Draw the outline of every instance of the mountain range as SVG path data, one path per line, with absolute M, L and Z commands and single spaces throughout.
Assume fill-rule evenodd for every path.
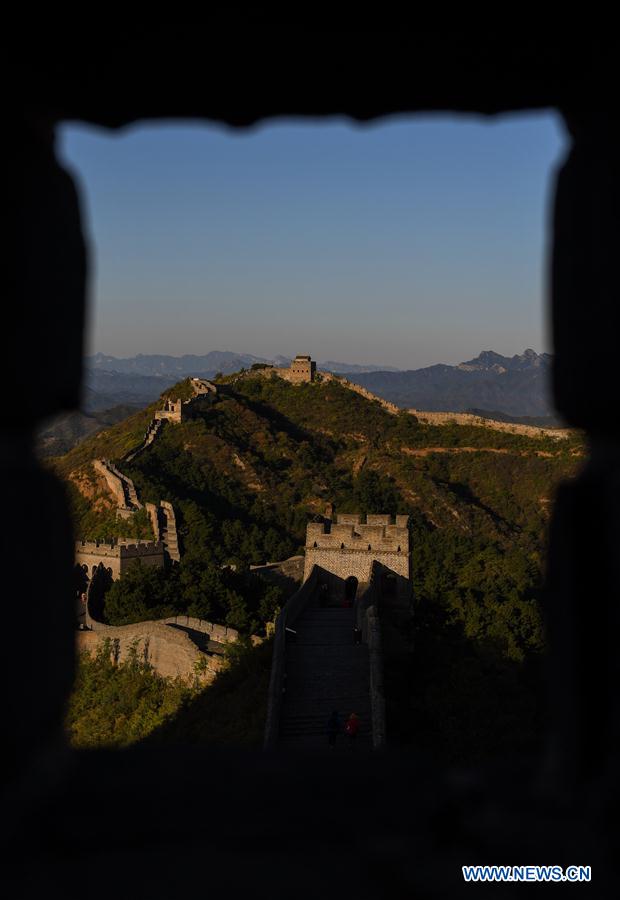
M 83 407 L 86 412 L 93 412 L 124 404 L 142 407 L 152 402 L 168 387 L 185 377 L 193 376 L 211 379 L 219 373 L 227 375 L 258 363 L 267 363 L 279 366 L 288 366 L 292 358 L 280 355 L 270 359 L 247 354 L 228 351 L 212 351 L 202 355 L 184 355 L 180 357 L 159 354 L 147 355 L 140 354 L 125 359 L 98 353 L 85 359 L 85 389 Z M 318 364 L 320 370 L 355 375 L 376 371 L 393 372 L 399 371 L 393 367 L 351 364 L 329 360 Z
M 394 415 L 335 380 L 299 385 L 249 372 L 243 378 L 221 378 L 216 397 L 179 424 L 166 423 L 146 449 L 128 461 L 126 455 L 138 447 L 161 400 L 87 439 L 49 464 L 63 479 L 71 501 L 76 537 L 105 540 L 122 533 L 145 538 L 149 520 L 142 509 L 131 520 L 117 519 L 117 500 L 91 463 L 101 457 L 113 460 L 133 482 L 141 502 L 169 500 L 175 512 L 182 560 L 164 570 L 134 570 L 135 579 L 117 581 L 115 606 L 106 604 L 107 613 L 125 622 L 188 614 L 252 633 L 274 619 L 275 607 L 259 590 L 249 567 L 303 553 L 307 522 L 333 504 L 337 512 L 405 514 L 411 516 L 413 595 L 415 599 L 412 640 L 416 652 L 404 663 L 402 653 L 384 657 L 390 739 L 460 764 L 510 747 L 525 755 L 536 743 L 539 706 L 529 663 L 536 666 L 544 642 L 538 605 L 551 500 L 557 483 L 574 473 L 584 454 L 579 435 L 559 442 L 547 434 L 534 438 L 467 424 L 426 425 L 410 415 Z M 247 667 L 250 679 L 223 682 L 238 693 L 228 696 L 229 721 L 251 732 L 260 747 L 269 670 Z M 133 699 L 104 692 L 91 689 L 81 709 L 111 708 L 113 721 L 128 713 Z M 93 746 L 105 738 L 91 717 L 83 724 Z M 183 721 L 176 732 L 178 741 L 194 741 L 195 727 Z M 211 730 L 211 716 L 198 706 L 194 718 Z M 184 382 L 168 389 L 171 396 L 182 396 L 190 387 Z
M 528 349 L 523 354 L 507 357 L 492 351 L 484 351 L 475 358 L 456 365 L 441 364 L 410 370 L 328 361 L 317 364 L 319 369 L 342 374 L 380 396 L 405 408 L 411 407 L 431 411 L 461 412 L 475 410 L 480 414 L 493 414 L 512 418 L 533 417 L 550 425 L 553 412 L 550 389 L 551 355 Z M 212 351 L 203 355 L 139 355 L 128 358 L 118 358 L 99 353 L 86 359 L 86 390 L 84 408 L 90 412 L 121 405 L 144 406 L 158 397 L 162 391 L 180 379 L 191 375 L 212 379 L 217 373 L 228 374 L 261 362 L 287 366 L 291 358 L 280 355 L 270 359 L 227 351 Z
M 127 358 L 118 358 L 100 353 L 86 358 L 86 365 L 92 371 L 103 370 L 147 376 L 183 378 L 188 376 L 213 377 L 216 373 L 229 374 L 257 363 L 268 363 L 280 366 L 286 366 L 290 364 L 292 357 L 280 355 L 270 358 L 261 357 L 245 353 L 236 353 L 229 351 L 211 351 L 203 355 L 187 354 L 179 357 L 157 354 L 141 354 Z M 324 371 L 352 372 L 399 371 L 396 367 L 352 364 L 328 360 L 317 364 Z
M 420 369 L 394 372 L 354 373 L 349 378 L 381 397 L 403 407 L 432 411 L 463 412 L 475 410 L 479 413 L 490 411 L 513 418 L 532 417 L 544 420 L 554 416 L 550 385 L 552 358 L 550 354 L 539 354 L 528 348 L 523 354 L 506 357 L 492 351 L 484 351 L 475 358 L 453 366 L 440 364 Z

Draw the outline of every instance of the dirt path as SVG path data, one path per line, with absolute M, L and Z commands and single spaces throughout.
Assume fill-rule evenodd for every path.
M 533 451 L 516 451 L 506 448 L 468 447 L 441 447 L 436 447 L 416 448 L 402 447 L 401 451 L 407 455 L 419 457 L 425 457 L 434 453 L 447 453 L 451 454 L 483 452 L 488 453 L 516 455 L 524 456 L 529 455 L 552 458 L 557 454 L 551 452 L 539 450 Z

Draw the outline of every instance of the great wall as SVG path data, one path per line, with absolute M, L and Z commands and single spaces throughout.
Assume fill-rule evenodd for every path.
M 81 626 L 77 634 L 78 650 L 93 653 L 106 641 L 116 660 L 124 660 L 134 651 L 164 677 L 198 678 L 204 682 L 210 682 L 222 667 L 225 645 L 238 640 L 239 634 L 235 629 L 190 617 L 182 616 L 121 626 L 111 626 L 104 623 L 93 613 L 91 596 L 99 578 L 106 574 L 112 579 L 121 578 L 130 566 L 137 564 L 160 568 L 165 566 L 167 558 L 173 562 L 181 560 L 174 505 L 165 500 L 143 506 L 139 499 L 133 481 L 108 459 L 95 459 L 92 464 L 95 470 L 104 480 L 117 505 L 117 517 L 127 519 L 145 507 L 155 538 L 152 542 L 132 539 L 116 539 L 108 543 L 93 541 L 78 541 L 75 546 L 75 561 L 83 570 L 88 582 L 85 610 L 77 609 Z M 206 402 L 211 403 L 217 393 L 217 387 L 203 379 L 194 378 L 189 381 L 195 395 L 187 400 L 165 398 L 163 407 L 157 410 L 147 429 L 142 444 L 124 457 L 124 462 L 130 462 L 150 446 L 162 432 L 165 423 L 179 424 Z
M 307 524 L 302 583 L 276 618 L 264 744 L 266 748 L 279 747 L 302 750 L 324 746 L 325 722 L 331 711 L 355 709 L 362 722 L 360 744 L 379 749 L 385 744 L 385 717 L 380 610 L 393 608 L 404 622 L 411 613 L 411 561 L 408 516 L 368 515 L 364 523 L 358 514 L 341 514 L 332 522 L 331 506 L 321 520 Z M 156 540 L 148 542 L 117 540 L 109 544 L 82 541 L 76 547 L 76 560 L 90 577 L 84 629 L 78 633 L 79 648 L 92 652 L 106 640 L 118 660 L 135 651 L 162 675 L 212 681 L 221 667 L 225 644 L 239 639 L 236 630 L 184 616 L 121 626 L 107 626 L 92 613 L 91 595 L 98 571 L 117 579 L 135 562 L 158 567 L 181 559 L 173 505 L 164 501 L 145 505 Z M 275 374 L 294 384 L 334 381 L 374 402 L 394 416 L 404 411 L 346 378 L 330 373 L 318 373 L 310 356 L 299 355 L 288 368 L 266 366 L 240 374 L 234 379 Z M 183 400 L 168 397 L 150 422 L 141 445 L 124 458 L 128 463 L 154 443 L 165 425 L 183 423 L 198 400 L 212 402 L 218 392 L 215 384 L 192 378 L 193 397 Z M 496 422 L 467 414 L 431 413 L 410 409 L 423 424 L 473 424 L 530 436 L 566 437 L 569 432 Z M 143 508 L 132 481 L 109 460 L 101 459 L 93 463 L 116 500 L 118 517 L 127 518 Z M 251 568 L 269 570 L 275 563 Z M 303 561 L 295 557 L 296 571 Z
M 122 474 L 112 462 L 106 459 L 95 459 L 92 463 L 94 470 L 103 477 L 109 490 L 117 501 L 117 518 L 129 518 L 143 506 L 138 499 L 137 492 L 132 480 Z
M 91 572 L 100 562 L 112 572 L 114 578 L 121 577 L 128 566 L 138 560 L 142 563 L 162 567 L 165 562 L 165 556 L 176 563 L 181 559 L 175 513 L 172 504 L 164 499 L 156 503 L 147 502 L 144 508 L 140 501 L 133 481 L 108 459 L 95 459 L 92 463 L 93 468 L 102 478 L 117 504 L 116 514 L 118 518 L 129 519 L 139 510 L 146 508 L 155 541 L 139 541 L 135 539 L 118 540 L 111 544 L 81 541 L 76 543 L 76 563 Z M 122 459 L 126 462 L 130 462 L 154 442 L 161 433 L 165 422 L 179 424 L 205 403 L 211 403 L 217 394 L 217 387 L 206 379 L 190 378 L 190 384 L 194 395 L 186 400 L 165 398 L 163 407 L 157 410 L 148 426 L 142 443 Z
M 421 424 L 432 425 L 446 425 L 455 424 L 475 426 L 534 438 L 549 437 L 555 440 L 567 439 L 573 433 L 568 429 L 552 428 L 516 423 L 504 422 L 468 413 L 432 412 L 411 408 L 405 409 L 376 395 L 367 389 L 353 382 L 341 375 L 325 371 L 317 371 L 316 364 L 309 355 L 298 355 L 291 363 L 290 368 L 266 365 L 239 374 L 237 378 L 260 377 L 269 377 L 274 374 L 293 384 L 316 382 L 323 383 L 336 382 L 370 401 L 377 403 L 390 414 L 395 415 L 406 413 L 415 416 Z
M 75 561 L 77 565 L 81 566 L 88 578 L 92 578 L 101 564 L 113 579 L 119 578 L 127 571 L 128 567 L 138 562 L 145 566 L 161 568 L 164 564 L 165 548 L 162 541 L 137 541 L 133 539 L 116 539 L 108 543 L 96 541 L 77 541 L 75 547 Z
M 382 642 L 380 620 L 381 610 L 396 609 L 403 620 L 411 617 L 411 564 L 408 517 L 399 515 L 393 523 L 389 515 L 368 516 L 364 524 L 360 515 L 339 515 L 333 523 L 328 516 L 307 526 L 303 585 L 287 602 L 276 620 L 264 744 L 266 749 L 308 750 L 326 748 L 325 724 L 333 710 L 346 715 L 352 710 L 360 717 L 361 727 L 358 740 L 362 747 L 380 749 L 385 745 L 386 737 Z
M 211 682 L 224 664 L 226 644 L 236 642 L 239 637 L 238 631 L 233 628 L 188 616 L 177 616 L 156 620 L 151 620 L 123 626 L 111 626 L 102 622 L 95 608 L 101 604 L 100 589 L 97 582 L 104 576 L 103 565 L 92 574 L 83 612 L 83 627 L 77 633 L 78 651 L 93 653 L 106 644 L 115 661 L 124 661 L 133 653 L 146 662 L 161 676 L 190 680 L 197 679 L 204 683 Z

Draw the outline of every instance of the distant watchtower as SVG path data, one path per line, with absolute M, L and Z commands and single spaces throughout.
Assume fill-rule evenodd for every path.
M 140 541 L 133 539 L 126 539 L 106 543 L 95 541 L 78 541 L 75 545 L 75 562 L 82 567 L 85 572 L 90 578 L 94 573 L 101 562 L 113 579 L 118 579 L 126 572 L 129 567 L 138 563 L 148 567 L 163 568 L 165 563 L 164 546 L 163 541 Z
M 154 417 L 155 420 L 166 420 L 178 424 L 182 422 L 183 418 L 183 404 L 181 399 L 177 399 L 165 398 L 164 404 L 162 409 L 156 410 Z
M 297 355 L 290 365 L 288 378 L 293 383 L 298 383 L 313 382 L 316 372 L 316 362 L 312 360 L 310 355 Z
M 339 514 L 335 523 L 324 522 L 309 523 L 307 527 L 305 554 L 304 581 L 308 578 L 315 565 L 345 581 L 355 579 L 359 584 L 369 583 L 374 563 L 380 563 L 387 576 L 395 580 L 398 594 L 403 596 L 410 591 L 411 561 L 409 542 L 408 515 L 397 515 L 393 523 L 391 515 L 368 515 L 364 524 L 359 514 Z

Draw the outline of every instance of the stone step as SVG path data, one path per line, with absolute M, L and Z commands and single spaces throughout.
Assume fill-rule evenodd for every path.
M 328 609 L 314 609 L 306 610 L 297 622 L 330 622 L 334 623 L 343 622 L 356 617 L 352 608 L 340 608 L 336 607 Z
M 283 724 L 278 735 L 278 740 L 286 740 L 286 738 L 299 737 L 319 737 L 327 741 L 327 731 L 325 724 L 314 727 L 298 727 L 293 726 L 289 727 L 285 724 Z M 356 736 L 357 741 L 366 738 L 372 738 L 372 728 L 363 729 L 361 726 Z M 348 738 L 344 731 L 340 731 L 337 737 Z
M 311 654 L 297 653 L 294 657 L 286 659 L 286 674 L 289 679 L 304 674 L 309 670 L 337 672 L 342 675 L 348 675 L 357 674 L 364 671 L 368 668 L 369 660 L 368 654 L 352 655 L 348 654 L 342 658 L 323 652 L 323 648 L 312 648 Z
M 327 737 L 328 732 L 325 722 L 313 724 L 302 724 L 283 722 L 280 728 L 279 738 L 283 738 L 299 736 L 312 736 Z M 364 726 L 360 725 L 356 738 L 372 737 L 372 729 L 370 725 Z M 338 736 L 347 737 L 343 728 L 338 732 Z
M 331 689 L 338 692 L 347 691 L 348 693 L 359 694 L 363 692 L 369 684 L 369 676 L 365 668 L 357 671 L 351 670 L 346 672 L 328 671 L 320 671 L 302 672 L 298 674 L 293 670 L 288 670 L 284 685 L 286 690 L 290 692 L 303 683 L 307 686 L 315 686 L 323 691 Z M 351 675 L 357 676 L 352 680 Z
M 312 730 L 322 732 L 326 731 L 329 716 L 313 714 L 300 714 L 286 716 L 281 727 L 289 730 L 292 729 Z M 360 732 L 371 730 L 371 724 L 369 718 L 360 716 Z M 341 715 L 341 730 L 343 730 L 345 719 Z
M 289 645 L 293 646 L 314 648 L 329 647 L 331 648 L 336 647 L 341 648 L 354 647 L 353 635 L 352 631 L 347 630 L 344 634 L 331 633 L 323 635 L 315 635 L 298 634 L 297 639 L 293 641 L 289 640 Z
M 296 694 L 286 697 L 282 706 L 281 715 L 285 718 L 291 715 L 298 715 L 304 712 L 310 714 L 328 717 L 334 709 L 347 715 L 354 710 L 362 718 L 369 714 L 370 705 L 367 697 L 359 697 L 338 693 L 330 695 L 317 696 Z
M 339 736 L 334 747 L 330 746 L 327 735 L 320 736 L 316 735 L 301 735 L 297 736 L 288 736 L 279 738 L 278 750 L 306 753 L 347 754 L 347 755 L 359 753 L 363 754 L 372 752 L 373 747 L 371 735 L 358 736 L 352 745 L 347 737 Z

